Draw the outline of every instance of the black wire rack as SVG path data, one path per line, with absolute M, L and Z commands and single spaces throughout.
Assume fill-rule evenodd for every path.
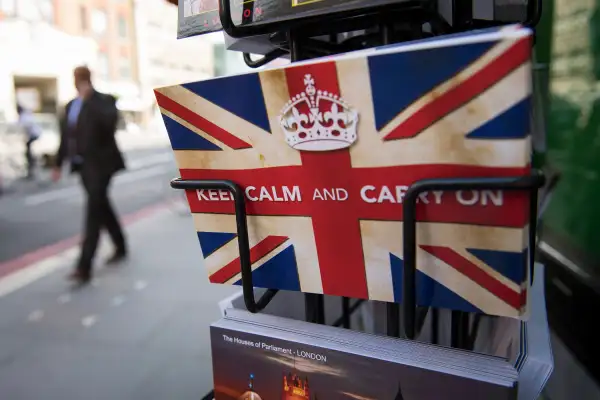
M 537 217 L 538 190 L 544 185 L 545 179 L 541 171 L 533 170 L 530 175 L 492 178 L 449 178 L 420 180 L 412 184 L 406 192 L 403 204 L 403 258 L 404 262 L 403 277 L 403 296 L 401 304 L 388 303 L 387 332 L 389 336 L 414 339 L 416 333 L 418 308 L 416 297 L 416 268 L 417 241 L 416 237 L 417 225 L 417 200 L 420 194 L 428 191 L 489 190 L 528 191 L 530 195 L 530 219 L 529 223 L 530 241 L 530 266 L 533 266 Z M 213 189 L 227 190 L 233 195 L 235 207 L 236 222 L 241 271 L 241 278 L 244 302 L 248 311 L 254 313 L 260 312 L 272 301 L 279 290 L 268 289 L 259 299 L 255 299 L 252 274 L 245 197 L 242 188 L 231 180 L 185 180 L 178 178 L 171 181 L 171 186 L 176 189 L 192 190 Z M 306 318 L 308 322 L 324 323 L 324 306 L 323 295 L 307 293 Z M 341 318 L 333 325 L 349 327 L 349 315 L 356 310 L 361 300 L 350 306 L 350 299 L 343 297 L 343 310 Z M 533 268 L 530 274 L 533 280 Z

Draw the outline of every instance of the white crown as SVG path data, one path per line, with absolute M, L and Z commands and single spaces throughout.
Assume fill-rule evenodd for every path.
M 327 151 L 341 149 L 351 146 L 357 139 L 358 112 L 352 108 L 337 95 L 316 89 L 314 78 L 308 73 L 304 78 L 305 91 L 294 96 L 286 103 L 279 118 L 281 126 L 285 134 L 287 143 L 296 150 L 313 151 Z M 308 114 L 300 112 L 301 110 L 308 111 Z

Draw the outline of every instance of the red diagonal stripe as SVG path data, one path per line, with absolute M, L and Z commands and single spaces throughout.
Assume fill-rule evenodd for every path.
M 405 121 L 399 125 L 386 136 L 383 140 L 391 140 L 415 137 L 432 124 L 484 92 L 521 65 L 530 59 L 531 47 L 529 38 L 525 38 L 518 41 L 506 51 L 485 67 L 467 79 L 463 82 L 455 82 L 456 86 L 438 97 L 433 99 Z
M 251 264 L 253 264 L 265 256 L 286 241 L 289 237 L 281 236 L 269 236 L 251 248 L 250 253 Z M 240 258 L 237 258 L 209 277 L 209 281 L 213 283 L 224 283 L 235 276 L 237 274 L 241 272 Z
M 502 300 L 513 308 L 520 310 L 523 304 L 522 293 L 516 292 L 485 272 L 476 265 L 456 252 L 452 248 L 438 246 L 420 245 L 421 248 L 451 266 L 464 275 Z
M 242 140 L 220 127 L 166 96 L 155 90 L 155 95 L 159 106 L 179 117 L 226 145 L 234 149 L 238 149 L 253 148 L 250 144 Z

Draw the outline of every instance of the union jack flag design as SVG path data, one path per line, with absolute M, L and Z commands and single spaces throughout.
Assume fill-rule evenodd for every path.
M 290 65 L 280 68 L 156 89 L 156 96 L 183 179 L 229 179 L 241 185 L 246 195 L 254 286 L 377 300 L 400 302 L 402 286 L 402 199 L 407 187 L 419 179 L 449 177 L 492 177 L 522 175 L 530 171 L 530 30 L 512 26 L 502 30 L 401 46 Z M 516 317 L 525 313 L 527 285 L 528 194 L 519 192 L 427 192 L 418 199 L 417 301 L 422 305 Z M 209 278 L 212 283 L 240 284 L 240 269 L 233 200 L 227 191 L 188 191 L 187 195 Z

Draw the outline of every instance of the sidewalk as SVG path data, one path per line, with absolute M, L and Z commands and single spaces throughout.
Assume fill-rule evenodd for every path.
M 213 387 L 208 325 L 220 317 L 218 301 L 240 289 L 209 284 L 203 268 L 200 251 L 190 217 L 180 215 L 167 208 L 161 207 L 152 211 L 151 215 L 130 223 L 127 228 L 132 256 L 124 266 L 115 269 L 99 268 L 92 286 L 77 290 L 70 289 L 64 278 L 75 259 L 77 248 L 69 248 L 0 279 L 0 397 L 13 400 L 54 399 L 111 399 L 178 400 L 199 399 Z M 106 254 L 111 250 L 105 245 L 100 252 Z

